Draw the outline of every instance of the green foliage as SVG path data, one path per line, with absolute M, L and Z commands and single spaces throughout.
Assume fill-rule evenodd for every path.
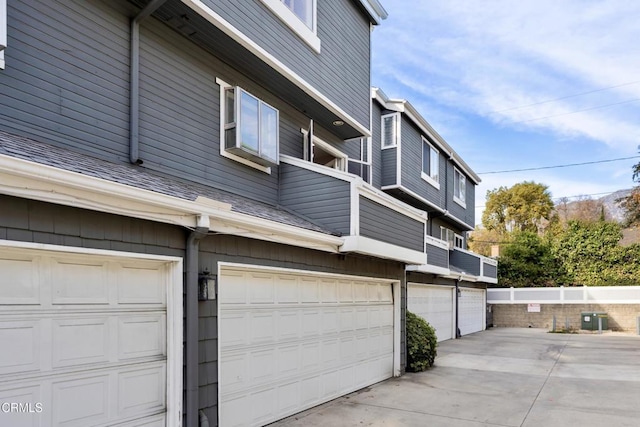
M 488 191 L 485 209 L 482 218 L 483 226 L 489 230 L 495 230 L 502 234 L 514 231 L 524 231 L 537 232 L 543 220 L 548 220 L 554 207 L 547 185 L 526 181 L 514 185 L 509 188 L 503 187 Z
M 412 313 L 407 310 L 406 323 L 407 332 L 406 336 L 407 344 L 407 370 L 413 372 L 418 372 L 423 371 L 433 366 L 437 352 L 437 339 L 435 329 L 422 318 Z
M 625 225 L 629 227 L 634 226 L 640 226 L 640 185 L 634 187 L 631 193 L 626 197 L 619 199 L 620 205 L 625 211 Z M 633 173 L 632 177 L 633 181 L 640 184 L 640 161 L 633 166 Z
M 610 222 L 599 222 L 589 223 L 574 221 L 570 221 L 565 229 L 557 234 L 553 239 L 552 248 L 555 257 L 563 263 L 570 281 L 577 285 L 600 286 L 629 285 L 637 285 L 640 277 L 640 245 L 636 244 L 626 247 L 620 246 L 619 242 L 622 236 L 620 225 Z
M 544 240 L 535 233 L 526 231 L 514 233 L 510 241 L 505 245 L 500 257 L 498 268 L 498 283 L 502 286 L 508 287 L 553 286 L 563 284 L 566 279 L 563 266 L 553 254 L 550 242 Z

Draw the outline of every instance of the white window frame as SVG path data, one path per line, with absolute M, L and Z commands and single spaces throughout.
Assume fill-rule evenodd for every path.
M 4 51 L 7 45 L 7 4 L 6 0 L 0 0 L 0 69 L 4 69 L 5 67 Z
M 400 133 L 400 113 L 389 113 L 381 116 L 381 150 L 387 149 L 399 147 Z M 386 144 L 385 133 L 385 119 L 393 117 L 393 123 L 394 131 L 393 140 L 391 144 Z
M 266 173 L 271 174 L 271 167 L 256 162 L 228 151 L 225 146 L 225 133 L 226 111 L 225 107 L 226 103 L 225 96 L 225 90 L 231 88 L 237 88 L 256 98 L 261 102 L 276 110 L 278 113 L 278 124 L 279 122 L 279 111 L 270 105 L 240 87 L 231 85 L 219 78 L 216 78 L 216 82 L 220 87 L 220 137 L 219 141 L 220 149 L 220 155 L 248 166 Z M 279 162 L 279 134 L 277 137 L 278 141 L 277 153 L 275 161 Z M 236 92 L 235 101 L 237 106 L 238 94 Z
M 454 231 L 446 227 L 442 226 L 440 226 L 441 233 L 440 236 L 440 240 L 447 242 L 450 250 L 454 248 L 455 242 L 455 235 Z
M 309 138 L 309 130 L 301 129 L 303 136 L 305 145 L 311 144 L 310 150 L 306 145 L 304 149 L 305 156 L 304 160 L 314 163 L 313 154 L 313 148 L 317 146 L 317 147 L 335 157 L 336 161 L 333 166 L 328 166 L 317 163 L 318 165 L 341 171 L 346 172 L 349 160 L 348 155 L 330 145 L 330 144 L 314 135 Z M 310 153 L 310 159 L 305 157 L 308 157 L 307 153 Z
M 439 162 L 440 164 L 439 152 L 426 138 L 422 137 L 422 145 L 421 150 L 422 154 L 421 173 L 421 178 L 434 187 L 440 190 L 439 176 L 440 178 L 439 169 Z M 430 174 L 427 174 L 424 170 L 424 147 L 425 143 L 429 148 L 429 164 Z M 432 159 L 432 153 L 435 153 L 437 159 L 437 163 L 434 169 L 434 166 L 431 161 Z M 433 171 L 435 168 L 435 178 Z
M 360 141 L 360 159 L 349 158 L 347 163 L 354 163 L 369 167 L 366 181 L 363 177 L 363 181 L 371 185 L 372 179 L 372 173 L 371 150 L 371 137 L 366 138 L 362 137 L 357 139 L 361 140 Z M 366 156 L 364 155 L 365 151 L 366 151 Z M 349 171 L 348 166 L 347 167 L 347 171 Z M 363 176 L 359 175 L 361 178 Z M 366 150 L 365 149 L 366 145 Z
M 456 233 L 454 233 L 454 246 L 455 248 L 464 249 L 464 238 L 463 236 Z
M 312 11 L 311 28 L 307 26 L 305 22 L 283 3 L 283 0 L 261 0 L 263 4 L 267 7 L 287 25 L 295 34 L 315 51 L 320 54 L 321 48 L 321 42 L 317 35 L 317 0 L 307 0 L 312 2 L 311 9 Z
M 458 168 L 454 167 L 454 175 L 453 196 L 453 200 L 458 204 L 464 208 L 466 208 L 466 177 Z M 458 193 L 462 187 L 463 191 L 463 194 Z M 456 188 L 456 183 L 457 185 L 457 191 Z

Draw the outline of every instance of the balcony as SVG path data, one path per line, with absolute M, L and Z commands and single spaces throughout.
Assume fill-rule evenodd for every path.
M 350 252 L 397 260 L 409 264 L 425 264 L 427 257 L 425 250 L 425 230 L 427 219 L 426 213 L 410 206 L 367 184 L 358 176 L 288 156 L 282 155 L 280 159 L 280 205 L 344 238 L 344 242 L 339 252 Z
M 461 272 L 459 273 L 477 277 L 477 281 L 479 281 L 496 284 L 497 282 L 497 261 L 469 251 L 458 248 L 454 248 L 450 255 L 450 266 L 455 270 Z

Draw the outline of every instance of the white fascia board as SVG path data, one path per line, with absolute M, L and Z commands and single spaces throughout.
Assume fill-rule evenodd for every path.
M 231 211 L 231 205 L 201 198 L 191 201 L 98 178 L 88 176 L 0 154 L 0 193 L 15 196 L 131 217 L 172 224 L 194 229 L 200 217 L 208 216 L 210 220 L 209 230 L 213 231 L 336 253 L 343 242 L 343 238 Z
M 419 222 L 426 223 L 428 218 L 426 212 L 413 207 L 385 193 L 366 183 L 362 182 L 362 184 L 357 188 L 360 195 L 397 212 L 401 214 L 409 217 Z
M 446 211 L 432 202 L 429 201 L 423 197 L 401 185 L 389 185 L 381 187 L 382 190 L 393 190 L 397 189 L 402 191 L 432 208 L 444 215 Z
M 428 136 L 446 152 L 450 157 L 465 173 L 476 185 L 480 183 L 481 179 L 462 159 L 444 139 L 442 136 L 440 136 L 412 105 L 410 102 L 405 102 L 405 114 Z
M 422 273 L 427 273 L 439 275 L 444 276 L 449 276 L 451 273 L 450 269 L 442 267 L 425 264 L 420 265 L 408 265 L 406 268 L 407 271 Z
M 280 159 L 281 163 L 286 163 L 295 166 L 328 176 L 347 182 L 353 182 L 361 178 L 347 172 L 342 171 L 324 166 L 319 164 L 287 155 L 281 154 Z
M 475 227 L 465 222 L 453 215 L 448 211 L 445 211 L 444 214 L 446 217 L 452 220 L 462 226 L 462 227 L 467 229 L 467 231 L 473 231 Z
M 496 284 L 498 283 L 498 279 L 485 276 L 478 276 L 478 281 L 492 284 Z
M 368 14 L 374 25 L 380 25 L 382 20 L 386 19 L 388 17 L 388 13 L 380 3 L 376 0 L 360 0 L 360 3 L 365 10 Z
M 323 106 L 366 137 L 371 136 L 371 131 L 347 113 L 300 76 L 232 25 L 200 0 L 180 0 L 186 5 L 256 56 L 306 93 L 317 101 Z
M 379 241 L 377 240 L 361 236 L 348 236 L 344 238 L 344 243 L 340 248 L 340 252 L 353 252 L 361 254 L 368 255 L 380 258 L 389 259 L 403 262 L 407 264 L 426 264 L 426 254 L 422 252 Z

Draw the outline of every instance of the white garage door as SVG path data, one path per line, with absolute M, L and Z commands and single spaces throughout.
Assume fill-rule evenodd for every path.
M 459 302 L 459 327 L 462 335 L 465 335 L 484 330 L 485 328 L 485 319 L 486 311 L 485 294 L 486 290 L 480 289 L 463 288 L 459 288 L 461 292 Z
M 409 283 L 408 286 L 408 310 L 421 317 L 426 320 L 429 324 L 435 328 L 438 341 L 442 341 L 450 339 L 455 336 L 455 309 L 454 300 L 455 288 L 447 286 L 431 286 Z
M 0 245 L 0 393 L 0 402 L 5 404 L 0 415 L 1 424 L 15 426 L 85 426 L 128 425 L 162 426 L 175 424 L 167 421 L 167 290 L 173 289 L 169 282 L 175 279 L 174 262 L 105 255 L 106 251 L 81 254 Z
M 391 281 L 361 279 L 342 276 L 317 274 L 287 270 L 263 270 L 247 267 L 227 266 L 222 268 L 219 277 L 220 425 L 229 426 L 263 425 L 391 377 L 394 366 L 394 310 Z

